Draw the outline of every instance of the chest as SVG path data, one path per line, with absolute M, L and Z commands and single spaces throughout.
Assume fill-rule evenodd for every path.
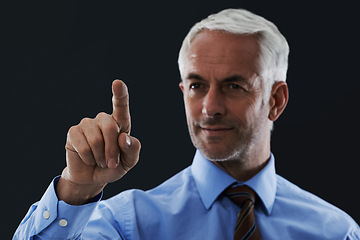
M 233 237 L 237 214 L 235 209 L 231 206 L 225 206 L 220 203 L 216 203 L 209 209 L 205 209 L 202 203 L 192 201 L 192 203 L 186 204 L 181 207 L 168 208 L 148 210 L 142 214 L 136 213 L 138 214 L 136 226 L 133 233 L 134 239 L 197 239 L 206 239 L 210 240 L 227 239 L 232 240 Z

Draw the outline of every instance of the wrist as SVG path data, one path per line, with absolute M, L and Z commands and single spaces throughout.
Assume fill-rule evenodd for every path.
M 73 182 L 62 177 L 60 177 L 58 182 L 56 186 L 55 185 L 55 190 L 59 201 L 62 200 L 68 204 L 73 205 L 83 205 L 92 202 L 94 198 L 100 194 L 106 185 L 107 184 L 101 185 L 95 185 L 77 184 Z

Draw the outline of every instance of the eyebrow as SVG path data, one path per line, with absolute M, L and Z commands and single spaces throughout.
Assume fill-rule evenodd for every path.
M 201 81 L 205 80 L 203 77 L 198 74 L 194 73 L 189 73 L 189 75 L 185 78 L 188 79 L 203 80 Z
M 237 74 L 226 77 L 220 81 L 225 82 L 242 82 L 248 84 L 248 83 L 247 79 L 244 76 Z M 189 73 L 189 75 L 185 78 L 187 79 L 191 79 L 205 81 L 205 80 L 201 75 L 194 73 Z
M 247 83 L 247 79 L 241 75 L 235 74 L 237 75 L 232 75 L 222 80 L 225 82 L 242 82 Z

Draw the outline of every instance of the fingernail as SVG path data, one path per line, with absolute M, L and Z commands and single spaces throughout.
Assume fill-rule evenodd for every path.
M 126 143 L 128 147 L 131 145 L 131 139 L 128 134 L 127 136 L 126 134 Z
M 108 167 L 111 168 L 116 168 L 118 165 L 115 159 L 109 159 L 108 163 Z
M 100 164 L 101 169 L 102 168 L 106 168 L 107 167 L 106 163 L 102 162 Z

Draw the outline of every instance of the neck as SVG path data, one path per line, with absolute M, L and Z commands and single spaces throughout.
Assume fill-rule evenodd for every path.
M 267 146 L 252 152 L 253 153 L 245 154 L 237 159 L 228 160 L 220 161 L 211 161 L 216 165 L 222 169 L 235 179 L 239 181 L 244 182 L 250 179 L 263 169 L 266 166 L 270 159 L 270 143 Z

